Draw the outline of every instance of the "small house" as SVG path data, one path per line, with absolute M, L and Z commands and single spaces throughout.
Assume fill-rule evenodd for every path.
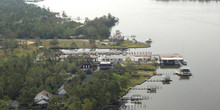
M 85 74 L 91 74 L 91 71 L 94 70 L 95 70 L 91 64 L 82 64 L 80 67 L 81 70 L 85 72 L 87 73 Z
M 116 30 L 116 34 L 115 34 L 110 38 L 109 43 L 111 45 L 119 45 L 124 39 L 124 37 L 122 37 L 121 32 L 118 30 Z
M 65 89 L 64 90 L 64 85 L 62 85 L 58 90 L 58 95 L 65 95 L 67 93 Z
M 43 91 L 36 95 L 34 99 L 35 103 L 38 105 L 47 105 L 52 97 L 53 97 L 53 95 L 45 90 L 43 90 Z
M 80 69 L 84 71 L 91 70 L 93 69 L 91 64 L 82 64 L 80 67 Z
M 64 87 L 66 86 L 62 85 L 58 90 L 57 94 L 59 95 L 57 96 L 59 100 L 61 100 L 65 97 L 64 96 L 67 92 Z

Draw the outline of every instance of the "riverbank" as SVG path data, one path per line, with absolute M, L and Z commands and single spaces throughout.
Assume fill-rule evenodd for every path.
M 148 79 L 149 79 L 157 73 L 154 71 L 146 71 L 138 70 L 137 73 L 131 75 L 130 82 L 129 86 L 125 89 L 126 90 L 122 92 L 121 95 L 122 97 L 127 94 L 129 90 L 133 87 L 137 85 L 141 85 L 143 83 Z

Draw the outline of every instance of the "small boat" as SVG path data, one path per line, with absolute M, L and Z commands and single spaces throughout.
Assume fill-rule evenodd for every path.
M 144 42 L 149 43 L 153 42 L 152 41 L 152 40 L 153 39 L 149 38 Z
M 181 67 L 179 71 L 175 71 L 175 74 L 183 76 L 191 76 L 192 74 L 189 67 Z
M 151 93 L 156 93 L 157 87 L 156 85 L 148 85 L 147 88 L 148 91 L 146 92 Z
M 131 102 L 134 103 L 142 103 L 140 102 L 144 99 L 143 98 L 141 95 L 135 94 L 131 96 Z
M 171 81 L 171 79 L 169 75 L 163 75 L 162 77 L 162 81 L 165 82 Z
M 187 62 L 185 61 L 180 61 L 182 65 L 187 65 Z

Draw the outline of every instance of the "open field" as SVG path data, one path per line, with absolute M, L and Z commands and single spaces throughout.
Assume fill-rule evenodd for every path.
M 89 42 L 89 40 L 85 39 L 58 39 L 59 44 L 57 45 L 56 46 L 56 47 L 63 48 L 94 48 Z M 101 49 L 112 49 L 129 48 L 146 48 L 151 46 L 148 44 L 142 43 L 136 42 L 138 43 L 133 43 L 130 41 L 125 41 L 127 40 L 123 41 L 121 45 L 117 46 L 113 46 L 108 44 L 108 42 L 95 43 L 95 47 Z M 49 41 L 49 39 L 47 40 L 41 40 L 42 42 L 42 46 L 49 48 L 53 46 L 50 45 L 51 38 Z

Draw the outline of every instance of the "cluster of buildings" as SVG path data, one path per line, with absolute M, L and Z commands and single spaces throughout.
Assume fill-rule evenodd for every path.
M 119 45 L 124 39 L 124 37 L 122 36 L 120 31 L 118 30 L 116 30 L 116 34 L 113 35 L 109 40 L 109 44 L 112 45 Z
M 183 57 L 177 54 L 165 55 L 158 55 L 160 54 L 153 55 L 152 52 L 136 52 L 124 51 L 126 52 L 120 51 L 71 51 L 63 50 L 63 56 L 62 54 L 59 58 L 60 60 L 64 60 L 68 58 L 68 56 L 82 55 L 85 54 L 89 56 L 91 62 L 96 62 L 97 65 L 91 65 L 90 63 L 84 64 L 80 67 L 81 69 L 85 71 L 92 70 L 106 70 L 112 68 L 114 64 L 119 64 L 123 63 L 128 57 L 131 61 L 131 62 L 138 63 L 152 63 L 152 59 L 153 60 L 157 61 L 158 64 L 165 65 L 186 65 L 186 62 Z
M 44 90 L 37 94 L 34 98 L 34 103 L 36 107 L 44 108 L 45 107 L 50 103 L 52 98 L 55 96 L 59 99 L 57 100 L 63 100 L 65 95 L 66 93 L 67 95 L 67 92 L 64 87 L 64 85 L 62 85 L 58 90 L 56 94 L 53 94 L 45 90 Z M 12 100 L 8 105 L 10 109 L 14 109 L 17 110 L 19 106 L 19 102 L 15 100 Z
M 67 92 L 64 88 L 64 85 L 63 85 L 58 89 L 57 94 L 54 95 L 49 92 L 45 90 L 42 91 L 35 96 L 34 101 L 37 106 L 42 106 L 40 107 L 47 106 L 49 104 L 53 96 L 58 96 L 56 97 L 60 100 L 63 100 L 65 95 Z
M 150 52 L 131 52 L 113 51 L 101 51 L 97 52 L 91 51 L 79 52 L 75 51 L 73 52 L 69 52 L 65 50 L 63 52 L 64 54 L 59 57 L 59 59 L 64 61 L 65 60 L 70 56 L 81 55 L 85 55 L 85 54 L 89 56 L 88 59 L 90 59 L 89 61 L 95 62 L 97 65 L 93 65 L 89 63 L 87 63 L 83 64 L 80 68 L 85 71 L 92 70 L 107 70 L 112 68 L 114 64 L 119 64 L 123 63 L 128 57 L 131 61 L 131 62 L 140 63 L 151 63 L 152 59 L 152 53 Z

